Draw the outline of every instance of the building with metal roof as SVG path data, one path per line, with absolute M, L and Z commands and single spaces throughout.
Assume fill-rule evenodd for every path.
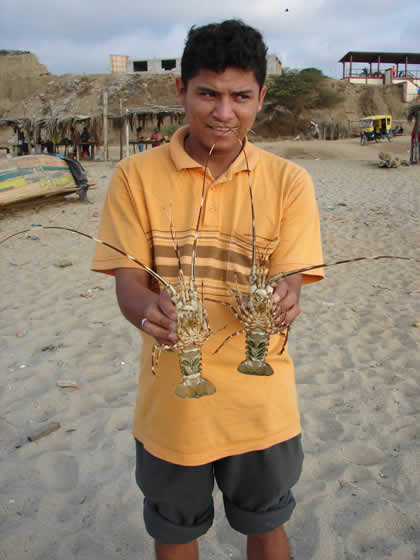
M 406 102 L 414 102 L 420 94 L 420 53 L 375 52 L 350 51 L 338 61 L 343 64 L 343 74 L 342 79 L 356 84 L 369 85 L 391 85 L 400 84 L 403 89 L 403 100 Z

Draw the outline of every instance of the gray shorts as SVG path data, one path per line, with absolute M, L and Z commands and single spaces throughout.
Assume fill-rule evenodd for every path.
M 223 496 L 226 516 L 232 528 L 246 535 L 263 534 L 275 529 L 289 520 L 295 507 L 295 502 L 291 489 L 298 480 L 302 469 L 303 455 L 300 435 L 267 449 L 224 458 L 208 464 L 190 467 L 173 464 L 157 458 L 146 451 L 141 443 L 136 440 L 136 481 L 144 496 L 144 519 L 146 529 L 153 538 L 162 544 L 185 544 L 205 534 L 211 526 L 214 518 L 214 508 L 212 496 L 215 478 Z

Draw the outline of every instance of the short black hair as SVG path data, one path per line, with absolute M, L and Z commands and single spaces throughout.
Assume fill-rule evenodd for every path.
M 215 72 L 222 72 L 229 67 L 238 68 L 244 70 L 252 70 L 261 90 L 265 82 L 267 67 L 267 48 L 260 32 L 238 19 L 232 19 L 217 23 L 213 23 L 198 27 L 192 26 L 188 34 L 181 62 L 181 77 L 184 87 L 187 88 L 188 81 L 198 75 L 201 69 L 205 69 Z

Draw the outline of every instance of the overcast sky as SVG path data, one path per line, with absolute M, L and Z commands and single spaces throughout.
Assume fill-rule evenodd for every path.
M 109 73 L 109 54 L 123 54 L 135 59 L 158 58 L 175 58 L 181 56 L 187 31 L 192 26 L 238 17 L 263 32 L 270 54 L 277 54 L 285 66 L 293 68 L 318 67 L 327 75 L 338 78 L 342 77 L 342 64 L 337 61 L 350 50 L 359 51 L 420 52 L 420 4 L 419 0 L 324 0 L 219 0 L 203 1 L 182 0 L 138 1 L 115 0 L 0 0 L 0 49 L 31 51 L 54 74 Z

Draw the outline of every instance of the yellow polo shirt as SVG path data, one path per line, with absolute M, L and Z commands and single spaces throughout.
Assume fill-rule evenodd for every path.
M 218 353 L 213 353 L 225 338 L 243 327 L 225 305 L 207 302 L 210 327 L 215 333 L 202 348 L 202 375 L 216 386 L 216 394 L 196 399 L 181 399 L 175 395 L 175 387 L 182 380 L 176 353 L 161 353 L 157 375 L 151 375 L 151 355 L 155 340 L 142 332 L 140 372 L 133 431 L 135 437 L 155 456 L 180 465 L 200 465 L 223 457 L 266 448 L 296 436 L 301 431 L 297 402 L 293 365 L 287 351 L 278 356 L 283 340 L 281 336 L 272 336 L 267 360 L 274 369 L 273 376 L 261 377 L 240 374 L 236 369 L 245 356 L 245 338 L 242 334 L 229 340 Z M 178 267 L 169 225 L 173 221 L 184 273 L 188 280 L 191 270 L 191 252 L 200 204 L 205 169 L 184 151 L 184 140 L 189 128 L 183 127 L 177 131 L 169 144 L 126 158 L 116 167 L 105 201 L 98 237 L 115 245 L 149 266 L 170 283 L 176 284 Z M 254 198 L 258 250 L 270 254 L 270 274 L 322 263 L 319 220 L 312 182 L 307 172 L 295 164 L 260 149 L 246 142 L 245 146 Z M 246 159 L 242 152 L 224 174 L 215 180 L 208 169 L 205 181 L 205 198 L 199 233 L 196 263 L 196 282 L 204 297 L 231 302 L 230 290 L 237 285 L 246 296 L 251 266 L 252 240 L 251 212 Z M 118 267 L 138 267 L 131 261 L 98 243 L 92 266 L 93 270 L 110 274 Z M 304 283 L 319 280 L 324 275 L 320 269 L 304 275 Z

